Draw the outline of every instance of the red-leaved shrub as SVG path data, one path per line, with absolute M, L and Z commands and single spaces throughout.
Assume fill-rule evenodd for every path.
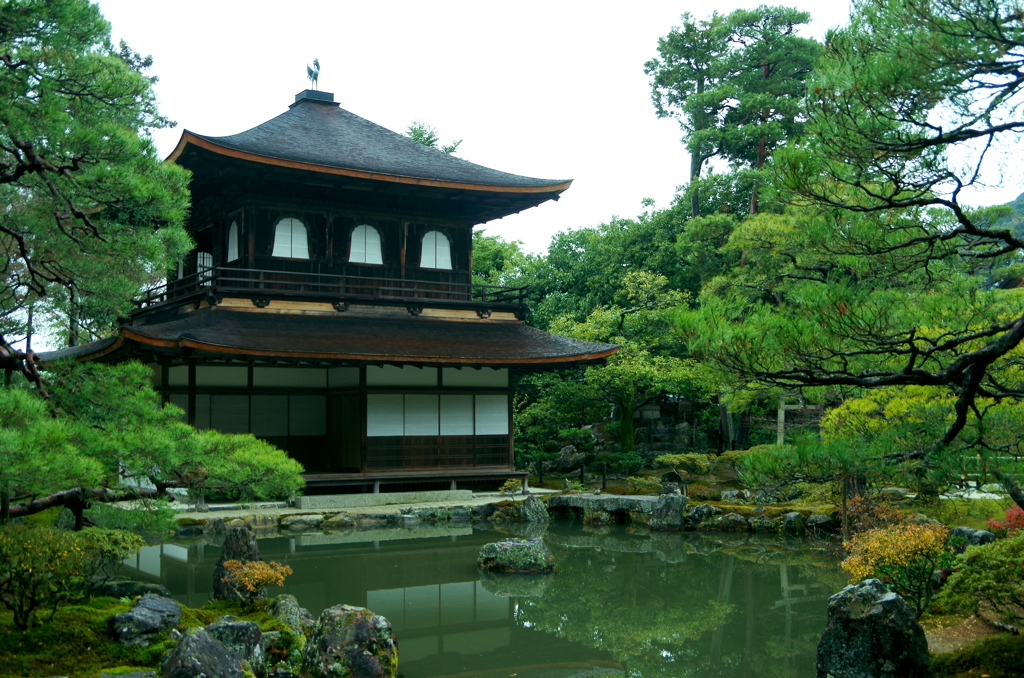
M 1008 535 L 1012 534 L 1019 529 L 1024 528 L 1024 509 L 1015 505 L 1005 510 L 1005 520 L 1001 521 L 993 520 L 987 520 L 986 522 L 990 529 L 1000 535 Z

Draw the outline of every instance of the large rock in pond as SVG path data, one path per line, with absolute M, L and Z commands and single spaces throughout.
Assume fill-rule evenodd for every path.
M 522 502 L 521 509 L 521 513 L 522 517 L 525 522 L 546 524 L 550 522 L 550 518 L 545 504 L 535 496 L 531 495 L 526 500 Z
M 166 678 L 246 678 L 241 662 L 227 650 L 223 644 L 207 633 L 206 628 L 191 629 L 173 649 L 164 656 L 162 676 Z
M 933 674 L 924 631 L 917 621 L 913 609 L 898 595 L 887 590 L 878 579 L 870 579 L 847 587 L 829 599 L 827 625 L 817 649 L 817 678 L 930 678 Z
M 686 518 L 687 498 L 679 494 L 661 494 L 653 508 L 650 524 L 651 530 L 683 530 L 686 526 Z
M 365 608 L 346 605 L 338 605 L 325 610 L 320 617 L 304 649 L 302 677 L 307 678 L 333 678 L 339 676 L 347 676 L 351 678 L 393 678 L 397 675 L 398 659 L 398 648 L 393 635 L 390 623 L 383 617 L 375 614 Z
M 243 601 L 246 597 L 230 577 L 224 563 L 230 560 L 235 560 L 243 563 L 262 560 L 254 531 L 246 526 L 236 526 L 228 529 L 226 534 L 222 553 L 214 568 L 212 597 L 215 599 Z
M 146 647 L 156 640 L 162 640 L 163 634 L 177 625 L 181 615 L 181 605 L 172 599 L 152 594 L 146 594 L 141 597 L 131 610 L 113 616 L 110 621 L 111 632 L 117 640 L 123 644 Z
M 478 568 L 498 572 L 521 573 L 521 574 L 550 572 L 554 570 L 554 559 L 550 551 L 541 538 L 524 540 L 509 538 L 499 542 L 485 544 L 480 550 L 478 558 Z
M 480 582 L 484 589 L 490 593 L 502 597 L 542 597 L 554 575 L 519 574 L 497 573 L 484 570 L 480 572 Z

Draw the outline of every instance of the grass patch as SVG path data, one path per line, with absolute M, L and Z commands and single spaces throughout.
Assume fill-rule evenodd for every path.
M 983 639 L 971 647 L 955 652 L 932 657 L 935 670 L 935 678 L 977 678 L 982 675 L 986 675 L 990 678 L 1017 678 L 1024 674 L 1024 637 L 1006 634 L 993 636 Z
M 1008 498 L 1002 499 L 977 498 L 973 499 L 960 498 L 933 500 L 918 506 L 923 513 L 949 526 L 964 526 L 976 529 L 989 530 L 986 520 L 1004 520 L 1006 509 L 1014 505 L 1013 501 Z

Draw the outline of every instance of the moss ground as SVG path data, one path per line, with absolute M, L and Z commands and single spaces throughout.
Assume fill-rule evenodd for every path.
M 34 676 L 66 676 L 70 678 L 94 678 L 102 671 L 115 674 L 144 669 L 158 669 L 162 655 L 172 647 L 166 640 L 146 648 L 125 646 L 113 641 L 109 631 L 109 618 L 115 614 L 127 611 L 132 604 L 112 598 L 98 597 L 84 604 L 62 607 L 52 622 L 24 631 L 13 628 L 11 613 L 6 611 L 0 612 L 0 678 L 24 678 Z M 234 604 L 217 601 L 198 609 L 184 607 L 178 629 L 183 632 L 189 628 L 206 625 L 228 613 L 258 623 L 264 631 L 284 631 L 285 627 L 263 611 L 244 611 Z
M 981 639 L 977 644 L 962 650 L 934 657 L 935 678 L 977 678 L 984 676 L 991 678 L 1018 678 L 1024 674 L 1024 636 L 1001 634 Z

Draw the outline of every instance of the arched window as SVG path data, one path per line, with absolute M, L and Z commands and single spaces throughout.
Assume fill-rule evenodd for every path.
M 452 269 L 450 246 L 447 236 L 438 231 L 429 231 L 423 236 L 420 266 L 422 268 L 444 269 L 448 270 Z
M 213 270 L 213 257 L 211 253 L 205 252 L 197 252 L 197 278 L 201 286 L 209 286 L 212 284 Z
M 276 224 L 274 238 L 273 257 L 300 259 L 309 259 L 308 243 L 306 226 L 300 220 L 293 218 L 283 218 Z
M 238 260 L 239 256 L 239 231 L 237 223 L 233 221 L 230 226 L 228 231 L 227 246 L 227 253 L 226 262 L 232 262 Z
M 359 225 L 352 231 L 349 261 L 353 263 L 361 263 L 383 265 L 380 234 L 375 227 L 367 225 Z

